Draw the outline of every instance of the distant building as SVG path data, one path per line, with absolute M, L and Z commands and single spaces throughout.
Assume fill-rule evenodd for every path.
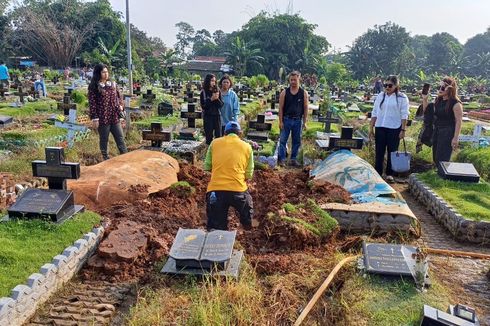
M 197 74 L 203 77 L 209 73 L 218 74 L 231 73 L 232 69 L 230 65 L 225 64 L 227 58 L 223 57 L 199 56 L 197 56 L 191 60 L 188 60 L 182 67 L 190 73 L 193 74 Z

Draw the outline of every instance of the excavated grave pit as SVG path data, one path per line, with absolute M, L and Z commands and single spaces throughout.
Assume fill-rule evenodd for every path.
M 105 238 L 102 242 L 96 256 L 92 257 L 88 265 L 82 272 L 82 276 L 91 280 L 117 281 L 144 280 L 165 257 L 168 253 L 178 228 L 204 228 L 206 223 L 205 204 L 205 195 L 210 176 L 201 169 L 192 165 L 182 164 L 177 179 L 190 183 L 194 190 L 185 189 L 185 186 L 171 187 L 153 194 L 147 198 L 130 203 L 121 202 L 98 212 L 109 220 Z M 313 199 L 319 204 L 331 202 L 350 203 L 350 194 L 341 187 L 331 184 L 318 186 L 310 183 L 307 171 L 290 170 L 282 173 L 271 170 L 257 171 L 249 184 L 249 189 L 254 201 L 254 217 L 260 224 L 252 231 L 242 231 L 234 210 L 230 215 L 229 228 L 238 230 L 237 241 L 239 246 L 243 248 L 249 262 L 261 273 L 268 274 L 282 268 L 286 271 L 294 268 L 299 256 L 306 251 L 321 252 L 325 253 L 333 251 L 336 233 L 327 238 L 320 238 L 311 232 L 279 219 L 270 219 L 270 213 L 284 215 L 283 204 L 290 203 L 294 205 L 304 203 L 309 199 Z M 298 215 L 307 222 L 316 218 L 313 212 L 305 210 Z M 144 184 L 132 188 L 132 191 L 145 191 Z

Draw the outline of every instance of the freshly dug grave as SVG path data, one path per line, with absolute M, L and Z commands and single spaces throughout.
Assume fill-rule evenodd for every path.
M 114 281 L 125 281 L 133 279 L 143 280 L 167 255 L 178 228 L 204 228 L 206 224 L 205 203 L 205 195 L 210 176 L 201 169 L 194 166 L 181 164 L 178 176 L 179 182 L 164 190 L 152 194 L 147 198 L 132 203 L 120 202 L 100 211 L 101 215 L 107 217 L 110 223 L 98 254 L 90 260 L 89 265 L 83 273 L 86 277 Z M 341 187 L 329 184 L 316 186 L 308 181 L 308 171 L 289 171 L 280 173 L 270 170 L 256 172 L 248 187 L 254 201 L 254 217 L 260 224 L 252 231 L 242 230 L 234 212 L 230 216 L 229 228 L 238 230 L 237 242 L 245 251 L 248 261 L 260 272 L 270 274 L 269 267 L 277 271 L 277 266 L 282 266 L 285 270 L 296 267 L 289 263 L 304 251 L 331 252 L 328 245 L 331 238 L 335 236 L 337 230 L 334 224 L 328 224 L 328 215 L 319 214 L 317 204 L 331 202 L 350 203 L 350 195 Z M 111 235 L 115 232 L 124 238 L 137 239 L 143 245 L 137 246 L 130 241 L 121 241 Z M 145 193 L 146 190 L 135 187 L 132 191 Z M 328 231 L 320 231 L 326 224 Z M 117 246 L 119 250 L 106 250 Z M 275 258 L 278 264 L 270 264 Z

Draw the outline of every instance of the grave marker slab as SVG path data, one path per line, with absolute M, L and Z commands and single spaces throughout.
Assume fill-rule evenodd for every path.
M 420 326 L 476 326 L 480 323 L 474 323 L 459 317 L 440 310 L 434 308 L 427 305 L 424 305 L 423 311 L 423 315 L 422 320 Z
M 472 163 L 447 162 L 440 162 L 438 168 L 438 173 L 443 179 L 466 182 L 478 183 L 480 179 L 480 176 L 475 168 Z
M 416 253 L 416 247 L 403 245 L 370 243 L 363 243 L 363 256 L 365 269 L 369 273 L 388 275 L 412 276 L 415 264 L 415 260 L 412 258 L 412 254 Z
M 78 179 L 80 175 L 80 167 L 79 163 L 64 163 L 64 149 L 60 147 L 49 147 L 45 149 L 46 153 L 46 161 L 32 161 L 33 175 L 39 177 L 47 177 L 50 190 L 30 188 L 26 190 L 8 210 L 9 218 L 47 218 L 54 222 L 61 222 L 69 218 L 75 214 L 84 210 L 84 206 L 74 205 L 74 199 L 73 192 L 66 190 L 66 179 Z
M 328 150 L 337 149 L 349 149 L 347 150 L 356 149 L 362 149 L 363 145 L 363 139 L 358 137 L 353 137 L 353 127 L 349 126 L 342 126 L 341 135 L 340 137 L 334 135 L 330 136 L 328 140 L 316 140 L 316 143 L 320 148 Z
M 13 122 L 13 118 L 9 116 L 6 116 L 0 115 L 0 129 Z
M 272 128 L 272 124 L 270 123 L 265 122 L 265 115 L 257 115 L 257 120 L 255 121 L 250 121 L 249 124 L 249 129 L 247 133 L 247 139 L 254 141 L 261 142 L 268 141 L 268 139 L 269 133 Z
M 243 255 L 242 251 L 234 251 L 233 248 L 237 231 L 224 231 L 218 230 L 207 233 L 205 231 L 196 229 L 184 229 L 180 228 L 171 247 L 168 260 L 162 270 L 162 273 L 177 274 L 194 274 L 201 275 L 208 274 L 229 275 L 237 277 L 238 273 L 239 264 Z
M 162 129 L 162 123 L 155 122 L 151 122 L 150 130 L 143 130 L 142 132 L 142 136 L 143 140 L 150 140 L 151 142 L 151 146 L 154 147 L 161 147 L 162 143 L 163 142 L 167 142 L 171 140 L 172 136 L 172 132 L 170 131 L 166 131 Z
M 162 102 L 158 104 L 158 108 L 157 108 L 159 117 L 160 116 L 164 116 L 171 115 L 173 114 L 173 105 L 170 103 Z

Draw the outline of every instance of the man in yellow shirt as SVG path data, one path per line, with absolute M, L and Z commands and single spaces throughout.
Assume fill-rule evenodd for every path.
M 252 198 L 248 191 L 248 187 L 246 183 L 246 179 L 251 179 L 253 175 L 254 165 L 253 151 L 249 144 L 240 139 L 241 131 L 240 125 L 236 121 L 231 121 L 226 124 L 224 132 L 224 137 L 214 139 L 211 143 L 208 149 L 205 160 L 204 167 L 205 171 L 211 171 L 211 179 L 207 189 L 206 199 L 207 205 L 206 209 L 207 215 L 207 229 L 228 230 L 228 210 L 230 206 L 234 207 L 240 216 L 240 221 L 243 227 L 248 230 L 252 228 L 253 203 Z

